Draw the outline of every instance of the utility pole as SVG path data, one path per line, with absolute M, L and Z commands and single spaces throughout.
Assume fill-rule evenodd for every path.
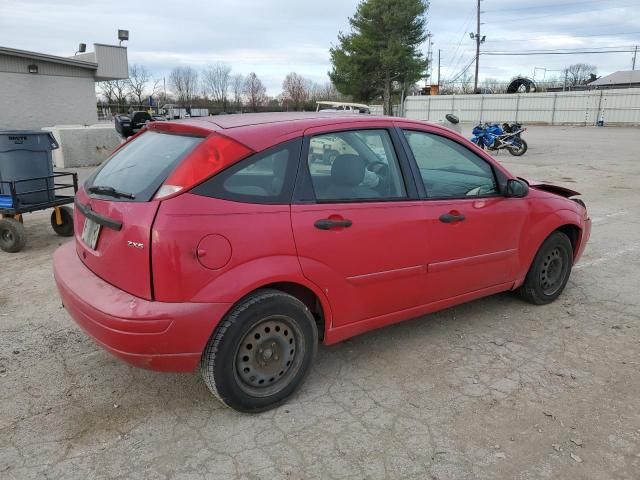
M 440 87 L 440 78 L 441 60 L 441 49 L 438 49 L 438 87 Z
M 475 70 L 474 89 L 474 93 L 478 93 L 478 83 L 479 67 L 480 45 L 481 41 L 480 32 L 481 24 L 480 19 L 481 15 L 480 8 L 480 4 L 481 0 L 477 0 L 477 28 L 475 36 L 476 42 L 476 51 Z
M 638 45 L 636 45 L 634 49 L 634 51 L 632 63 L 632 71 L 634 71 L 635 70 L 637 53 L 638 51 Z
M 481 13 L 480 6 L 481 0 L 477 0 L 477 30 L 475 34 L 471 33 L 469 34 L 471 39 L 475 39 L 476 43 L 475 70 L 474 89 L 474 93 L 478 93 L 479 66 L 480 46 L 485 40 L 487 36 L 481 36 L 480 30 L 481 26 Z

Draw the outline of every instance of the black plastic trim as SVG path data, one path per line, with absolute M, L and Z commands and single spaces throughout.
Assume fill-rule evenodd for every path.
M 79 202 L 76 197 L 75 203 L 75 207 L 86 217 L 105 227 L 119 232 L 122 228 L 122 222 L 113 219 L 96 213 L 91 209 L 90 205 L 85 205 Z

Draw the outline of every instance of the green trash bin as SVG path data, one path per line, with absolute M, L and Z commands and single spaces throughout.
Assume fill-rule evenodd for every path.
M 16 193 L 20 204 L 36 204 L 49 202 L 55 200 L 54 182 L 52 178 L 41 178 L 53 175 L 52 151 L 60 147 L 51 132 L 36 130 L 0 130 L 0 181 L 6 182 L 19 181 L 16 185 Z M 0 195 L 11 195 L 10 187 L 6 184 L 0 184 Z M 38 191 L 34 193 L 26 193 L 26 192 Z

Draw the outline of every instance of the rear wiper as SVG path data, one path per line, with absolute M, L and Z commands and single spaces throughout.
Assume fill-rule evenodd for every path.
M 133 193 L 121 192 L 112 187 L 108 186 L 93 186 L 88 188 L 88 193 L 95 193 L 110 196 L 117 198 L 122 198 L 135 199 L 135 195 Z

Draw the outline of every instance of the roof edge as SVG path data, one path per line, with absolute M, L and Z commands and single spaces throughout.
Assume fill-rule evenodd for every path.
M 90 62 L 69 58 L 29 51 L 0 46 L 0 54 L 4 53 L 7 55 L 55 63 L 82 68 L 97 70 L 99 64 L 92 62 Z

